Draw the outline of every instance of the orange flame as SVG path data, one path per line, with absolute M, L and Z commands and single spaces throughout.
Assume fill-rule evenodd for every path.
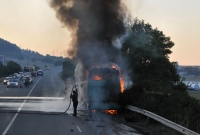
M 117 110 L 107 110 L 104 112 L 111 114 L 117 114 Z
M 123 93 L 125 89 L 124 86 L 125 82 L 123 77 L 121 76 L 120 75 L 120 80 L 121 92 Z
M 123 93 L 125 89 L 124 86 L 125 82 L 120 70 L 114 65 L 112 65 L 112 68 L 114 68 L 120 72 L 120 82 L 121 92 Z
M 94 77 L 93 75 L 93 80 L 101 80 L 103 79 L 99 76 L 95 75 Z
M 119 71 L 120 75 L 120 82 L 121 92 L 123 93 L 125 89 L 124 85 L 125 87 L 125 81 L 120 70 L 114 65 L 113 64 L 111 68 L 114 68 Z M 94 79 L 92 80 L 102 80 L 102 78 L 101 77 L 96 75 L 96 76 L 91 77 Z M 92 66 L 92 68 L 100 68 L 100 66 L 94 65 L 96 66 Z

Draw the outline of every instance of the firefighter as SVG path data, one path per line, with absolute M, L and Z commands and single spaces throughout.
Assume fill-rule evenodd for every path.
M 72 92 L 74 93 L 70 95 L 70 99 L 71 97 L 72 99 L 74 110 L 73 116 L 77 116 L 77 112 L 78 100 L 78 93 L 77 88 Z

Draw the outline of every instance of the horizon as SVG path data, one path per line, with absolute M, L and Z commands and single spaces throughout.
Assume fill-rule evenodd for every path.
M 43 55 L 48 54 L 52 56 L 61 56 L 66 57 L 67 53 L 66 52 L 71 39 L 69 30 L 62 25 L 57 19 L 54 10 L 50 8 L 49 3 L 45 0 L 43 1 L 39 0 L 31 1 L 21 0 L 20 2 L 16 1 L 0 1 L 0 6 L 1 10 L 0 17 L 0 30 L 1 28 L 0 38 L 1 38 L 15 44 L 22 49 L 29 49 L 33 51 L 36 51 Z M 178 0 L 175 2 L 171 0 L 166 0 L 162 1 L 156 0 L 152 0 L 151 2 L 143 0 L 123 0 L 130 11 L 133 18 L 137 18 L 143 20 L 147 23 L 151 24 L 153 28 L 157 28 L 161 31 L 175 43 L 174 47 L 171 49 L 173 53 L 169 55 L 170 61 L 177 61 L 181 65 L 200 65 L 200 61 L 197 60 L 199 56 L 198 51 L 200 49 L 198 37 L 200 36 L 200 28 L 197 26 L 200 22 L 200 17 L 197 16 L 200 11 L 199 7 L 200 5 L 200 1 L 195 0 L 191 3 L 186 0 Z

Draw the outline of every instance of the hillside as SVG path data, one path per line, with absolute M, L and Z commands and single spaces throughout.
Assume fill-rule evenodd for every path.
M 16 53 L 20 53 L 21 51 L 21 50 L 16 44 L 10 43 L 10 42 L 5 40 L 1 38 L 0 39 L 0 52 L 5 52 L 3 53 L 11 52 L 12 49 L 12 52 Z
M 5 57 L 5 63 L 6 63 L 11 60 L 16 62 L 20 64 L 23 67 L 21 68 L 32 65 L 37 65 L 39 68 L 44 69 L 46 67 L 50 67 L 48 68 L 55 66 L 54 62 L 55 63 L 62 63 L 63 59 L 63 57 L 61 57 L 51 56 L 47 54 L 48 55 L 44 56 L 37 52 L 33 51 L 29 49 L 21 49 L 15 44 L 5 40 L 1 38 L 0 39 L 0 55 L 4 55 Z

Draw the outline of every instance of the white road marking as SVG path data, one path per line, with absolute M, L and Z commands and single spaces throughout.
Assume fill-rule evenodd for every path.
M 7 132 L 16 118 L 18 114 L 17 112 L 15 115 L 5 130 L 2 135 L 6 135 Z
M 32 100 L 30 99 L 39 100 L 45 99 L 48 100 L 62 100 L 66 98 L 64 97 L 0 97 L 0 100 Z
M 78 132 L 82 132 L 80 128 L 77 126 L 77 129 L 80 131 Z
M 19 108 L 17 112 L 9 124 L 5 130 L 2 135 L 6 135 L 8 131 L 12 125 L 14 121 L 18 115 L 22 108 L 27 99 L 26 98 Z M 35 83 L 35 84 L 27 96 L 28 98 L 29 96 L 34 88 L 35 88 L 36 85 L 42 77 Z
M 52 82 L 52 76 L 55 74 L 52 74 L 51 79 L 51 83 L 55 91 L 56 91 L 56 90 Z

